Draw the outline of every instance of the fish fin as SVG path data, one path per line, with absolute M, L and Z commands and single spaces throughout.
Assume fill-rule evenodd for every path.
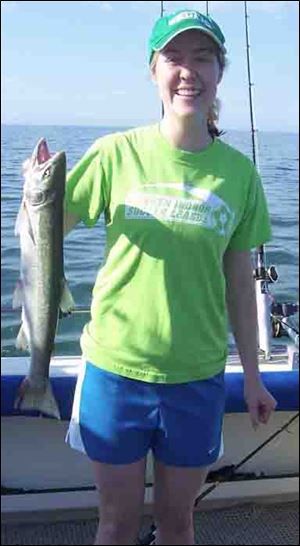
M 29 350 L 29 341 L 25 332 L 25 331 L 24 327 L 23 322 L 18 333 L 15 344 L 16 348 L 23 351 Z
M 19 279 L 16 284 L 16 286 L 14 292 L 12 301 L 12 305 L 13 309 L 21 308 L 24 302 L 24 294 L 23 281 L 20 279 Z
M 24 305 L 24 286 L 22 280 L 17 280 L 16 287 L 13 296 L 12 305 L 13 309 L 22 308 L 21 324 L 15 343 L 16 348 L 20 350 L 25 351 L 29 350 L 30 345 L 29 342 L 29 336 L 30 336 L 27 323 L 25 318 Z
M 49 379 L 46 380 L 46 384 L 44 384 L 43 388 L 36 388 L 27 376 L 22 382 L 19 388 L 14 404 L 14 409 L 23 410 L 39 411 L 49 416 L 61 419 L 59 408 L 52 389 L 51 383 Z
M 67 283 L 66 279 L 63 279 L 62 284 L 62 288 L 60 304 L 60 309 L 63 314 L 68 314 L 72 312 L 75 308 L 75 303 L 72 295 Z
M 15 230 L 14 232 L 16 236 L 20 235 L 22 228 L 23 230 L 24 224 L 24 220 L 26 219 L 27 213 L 24 199 L 23 199 L 20 206 L 16 220 L 15 226 Z
M 16 236 L 20 236 L 24 234 L 24 232 L 28 235 L 32 244 L 35 245 L 35 238 L 34 231 L 26 205 L 25 201 L 23 198 L 17 217 L 15 225 L 15 234 Z

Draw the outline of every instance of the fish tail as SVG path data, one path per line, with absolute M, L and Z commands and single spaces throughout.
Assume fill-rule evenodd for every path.
M 45 380 L 42 388 L 35 386 L 29 378 L 25 378 L 19 387 L 13 408 L 20 410 L 24 410 L 39 411 L 45 414 L 58 419 L 61 419 L 59 408 L 52 389 L 51 383 L 49 379 Z

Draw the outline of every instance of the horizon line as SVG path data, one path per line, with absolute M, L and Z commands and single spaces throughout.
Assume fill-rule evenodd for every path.
M 25 123 L 23 122 L 19 123 L 1 122 L 1 126 L 24 127 L 74 127 L 97 128 L 133 128 L 146 125 L 149 125 L 156 122 L 125 124 L 94 124 L 90 125 L 86 124 L 66 123 L 65 124 L 59 123 Z M 299 128 L 297 129 L 257 129 L 257 133 L 275 133 L 290 134 L 299 135 Z M 247 132 L 251 133 L 251 128 L 229 128 L 223 129 L 224 133 L 232 131 L 243 132 Z

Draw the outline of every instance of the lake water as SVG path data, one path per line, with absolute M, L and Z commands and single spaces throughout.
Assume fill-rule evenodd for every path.
M 2 158 L 1 167 L 1 251 L 2 255 L 1 266 L 1 356 L 21 355 L 14 345 L 20 322 L 20 313 L 4 312 L 3 308 L 11 307 L 14 288 L 19 275 L 19 240 L 14 234 L 14 225 L 21 199 L 23 181 L 21 173 L 22 162 L 30 156 L 37 141 L 41 136 L 46 137 L 51 152 L 65 149 L 67 156 L 67 166 L 69 170 L 96 138 L 126 128 L 59 126 L 2 126 L 1 147 Z M 280 280 L 270 289 L 278 301 L 298 301 L 298 265 L 299 261 L 298 232 L 298 188 L 299 178 L 298 135 L 281 133 L 259 133 L 259 163 L 272 221 L 273 233 L 273 240 L 267 247 L 267 264 L 276 264 Z M 105 237 L 104 222 L 100 220 L 98 225 L 90 231 L 81 223 L 68 236 L 65 241 L 65 272 L 73 295 L 77 305 L 88 307 L 91 299 L 91 293 L 97 272 L 103 260 Z M 55 355 L 80 354 L 79 338 L 83 327 L 90 315 L 83 313 L 73 315 L 60 321 L 56 338 Z M 251 133 L 232 131 L 224 134 L 223 139 L 251 157 Z

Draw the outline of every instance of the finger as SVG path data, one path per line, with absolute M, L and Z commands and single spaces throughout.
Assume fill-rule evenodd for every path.
M 259 424 L 259 414 L 257 406 L 248 406 L 248 408 L 252 425 L 255 431 L 258 428 Z
M 267 423 L 270 417 L 272 412 L 275 408 L 272 406 L 264 405 L 260 405 L 259 410 L 259 421 L 265 424 Z
M 258 417 L 260 422 L 264 424 L 265 424 L 268 422 L 272 409 L 265 406 L 260 406 L 259 411 L 259 413 Z

